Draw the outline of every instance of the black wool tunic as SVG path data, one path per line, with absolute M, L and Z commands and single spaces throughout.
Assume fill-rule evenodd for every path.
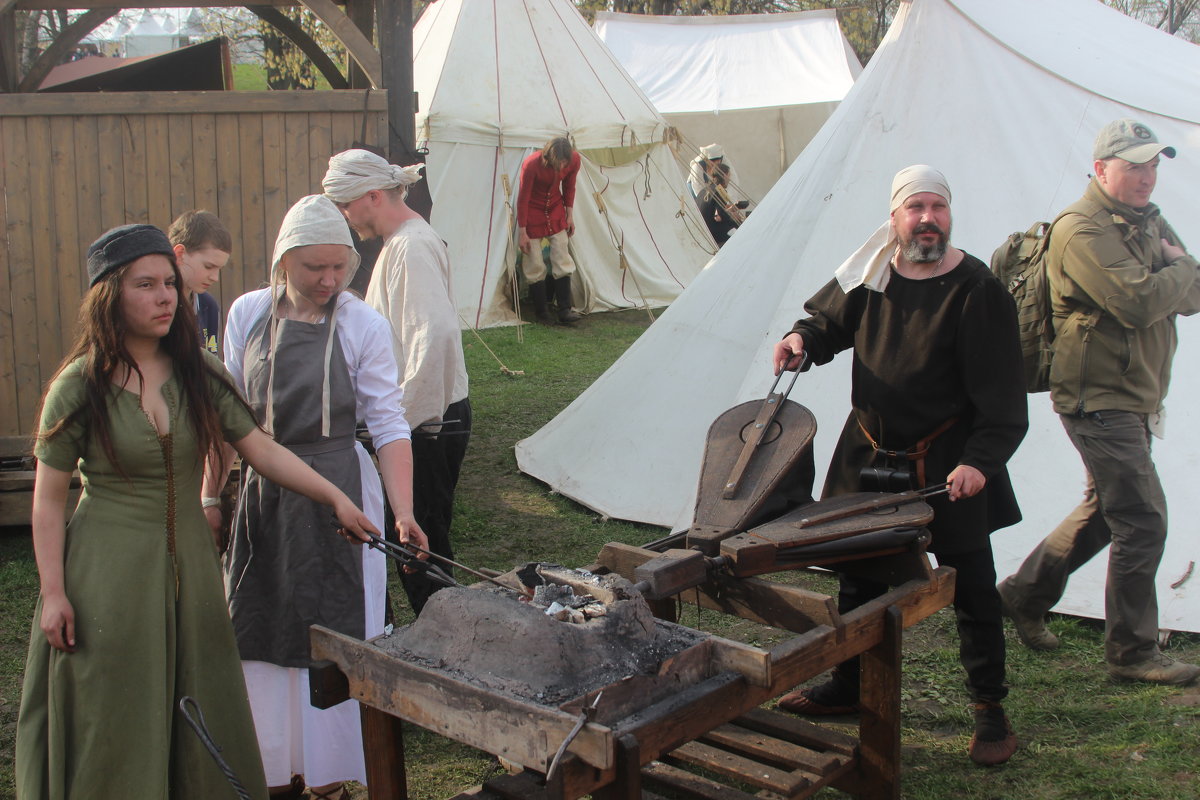
M 953 418 L 955 423 L 933 441 L 925 462 L 926 485 L 940 484 L 959 463 L 977 468 L 988 481 L 978 495 L 951 503 L 944 494 L 929 500 L 935 513 L 930 551 L 956 554 L 982 548 L 990 532 L 1020 521 L 1020 513 L 1005 465 L 1028 430 L 1027 407 L 1014 304 L 1008 292 L 981 261 L 965 253 L 963 261 L 944 275 L 922 280 L 907 279 L 893 270 L 883 293 L 859 286 L 847 294 L 833 280 L 804 305 L 811 317 L 797 322 L 792 331 L 800 334 L 814 364 L 827 364 L 838 352 L 853 347 L 852 408 L 832 458 L 823 493 L 824 498 L 860 490 L 859 472 L 874 462 L 875 452 L 859 424 L 886 450 L 908 450 Z

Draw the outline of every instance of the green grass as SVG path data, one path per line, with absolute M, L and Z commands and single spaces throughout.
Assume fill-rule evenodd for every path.
M 952 612 L 945 610 L 905 632 L 903 703 L 903 797 L 910 800 L 1195 800 L 1200 794 L 1200 688 L 1177 689 L 1110 682 L 1104 673 L 1102 629 L 1093 622 L 1054 616 L 1049 625 L 1065 644 L 1056 653 L 1034 653 L 1022 647 L 1009 630 L 1009 678 L 1013 690 L 1006 705 L 1022 746 L 1009 765 L 991 769 L 975 768 L 965 754 L 971 732 Z M 606 542 L 644 543 L 664 533 L 652 526 L 605 520 L 518 472 L 512 446 L 548 422 L 624 351 L 649 324 L 644 312 L 592 315 L 573 328 L 526 326 L 522 344 L 513 328 L 486 330 L 480 335 L 508 368 L 524 375 L 508 375 L 471 333 L 465 336 L 475 426 L 456 502 L 454 537 L 457 558 L 470 566 L 503 570 L 532 559 L 576 566 L 588 564 Z M 12 798 L 11 755 L 23 660 L 37 585 L 27 530 L 0 532 L 0 798 Z M 489 756 L 408 725 L 406 741 L 411 796 L 423 800 L 448 796 L 481 782 L 497 770 Z M 682 623 L 767 648 L 789 637 L 787 633 L 685 606 Z M 1186 660 L 1200 660 L 1200 637 L 1176 634 L 1167 652 Z M 836 591 L 829 577 L 791 574 L 778 577 L 829 593 Z M 398 615 L 401 621 L 412 618 L 401 601 Z M 844 797 L 830 789 L 820 797 Z
M 265 67 L 260 63 L 235 63 L 233 67 L 234 91 L 267 91 L 271 89 L 267 83 Z M 331 88 L 327 79 L 322 75 L 318 73 L 315 90 L 325 90 Z

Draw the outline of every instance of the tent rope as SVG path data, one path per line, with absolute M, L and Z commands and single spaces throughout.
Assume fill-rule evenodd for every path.
M 512 376 L 525 376 L 524 370 L 513 370 L 507 367 L 495 352 L 490 348 L 477 329 L 471 326 L 469 322 L 459 314 L 460 320 L 467 329 L 471 331 L 474 336 L 500 367 L 501 374 Z M 523 327 L 523 323 L 520 323 L 517 328 Z
M 618 255 L 619 265 L 624 275 L 629 275 L 641 301 L 641 306 L 646 312 L 652 323 L 655 318 L 635 273 L 631 266 L 624 249 L 624 233 L 614 227 L 611 216 L 608 212 L 604 196 L 612 182 L 608 180 L 602 189 L 597 189 L 596 184 L 589 173 L 587 178 L 592 185 L 592 193 L 601 216 L 604 220 L 608 229 L 611 242 Z

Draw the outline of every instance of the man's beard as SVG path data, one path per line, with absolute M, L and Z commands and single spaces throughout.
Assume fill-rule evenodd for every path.
M 906 243 L 902 242 L 901 253 L 904 259 L 912 263 L 932 263 L 940 261 L 945 256 L 948 244 L 949 231 L 944 231 L 934 223 L 922 223 L 913 230 L 911 239 Z M 937 233 L 939 237 L 933 244 L 925 245 L 918 241 L 917 236 L 924 233 Z

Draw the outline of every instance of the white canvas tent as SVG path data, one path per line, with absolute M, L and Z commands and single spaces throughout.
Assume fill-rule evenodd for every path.
M 799 154 L 844 97 L 862 68 L 841 30 L 833 9 L 789 13 L 715 16 L 655 16 L 599 11 L 594 29 L 671 125 L 676 126 L 693 149 L 714 142 L 721 143 L 738 173 L 740 191 L 758 202 Z
M 414 81 L 421 109 L 416 120 L 418 141 L 428 147 L 428 175 L 434 204 L 431 224 L 450 246 L 456 301 L 466 324 L 480 328 L 515 321 L 507 275 L 515 260 L 515 209 L 519 167 L 524 157 L 556 135 L 569 135 L 584 158 L 577 185 L 572 248 L 579 275 L 573 283 L 576 307 L 587 312 L 671 303 L 716 250 L 684 186 L 684 179 L 667 143 L 668 126 L 568 0 L 529 0 L 515 5 L 443 0 L 429 5 L 414 29 Z
M 602 514 L 681 528 L 689 522 L 706 428 L 718 414 L 737 403 L 765 396 L 771 383 L 769 351 L 836 266 L 886 218 L 890 177 L 906 164 L 930 163 L 945 171 L 954 194 L 954 242 L 985 260 L 1007 234 L 1053 215 L 1080 195 L 1089 177 L 1093 136 L 1108 120 L 1128 116 L 1140 119 L 1180 152 L 1174 160 L 1163 159 L 1155 199 L 1194 254 L 1200 247 L 1200 221 L 1193 196 L 1200 181 L 1200 49 L 1127 18 L 1094 0 L 1007 0 L 917 0 L 902 5 L 891 31 L 847 98 L 768 197 L 692 286 L 613 367 L 550 424 L 516 447 L 520 468 Z M 1170 502 L 1172 525 L 1158 586 L 1163 627 L 1200 632 L 1200 494 L 1194 487 L 1200 464 L 1200 372 L 1189 367 L 1200 355 L 1200 318 L 1182 318 L 1165 441 L 1155 442 L 1155 458 Z M 1010 466 L 1026 521 L 993 536 L 999 573 L 1007 575 L 1081 497 L 1085 474 L 1044 393 L 1030 397 L 1031 430 Z M 813 409 L 820 426 L 814 452 L 821 471 L 848 410 L 850 357 L 800 376 L 793 399 Z M 1077 572 L 1058 611 L 1103 617 L 1104 556 Z

